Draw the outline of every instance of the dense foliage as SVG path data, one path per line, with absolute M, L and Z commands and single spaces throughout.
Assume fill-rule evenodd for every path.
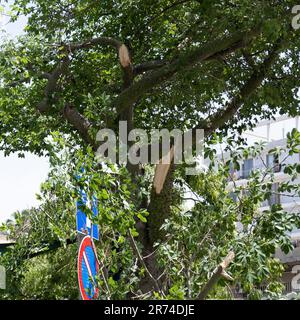
M 102 266 L 98 281 L 101 288 L 101 298 L 197 298 L 216 267 L 231 250 L 236 255 L 228 270 L 233 280 L 232 286 L 239 284 L 250 297 L 260 298 L 259 286 L 266 283 L 270 296 L 280 294 L 281 286 L 278 280 L 284 268 L 272 257 L 276 246 L 287 252 L 292 248 L 286 232 L 300 224 L 297 215 L 283 211 L 279 204 L 262 213 L 258 210 L 261 204 L 271 196 L 273 174 L 271 168 L 252 174 L 246 187 L 234 186 L 232 191 L 227 189 L 231 166 L 238 168 L 242 159 L 258 155 L 263 148 L 260 144 L 250 147 L 244 145 L 239 135 L 262 119 L 272 118 L 277 114 L 299 115 L 299 32 L 291 27 L 293 1 L 231 0 L 157 0 L 100 0 L 15 0 L 11 10 L 12 21 L 22 15 L 29 17 L 24 34 L 16 39 L 4 39 L 0 51 L 0 149 L 7 155 L 16 151 L 21 157 L 25 151 L 50 157 L 51 171 L 41 190 L 41 207 L 15 215 L 16 219 L 3 227 L 17 242 L 0 260 L 9 269 L 10 292 L 4 293 L 6 298 L 76 298 L 74 260 L 76 256 L 75 233 L 75 206 L 82 189 L 98 199 L 99 215 L 95 222 L 100 225 L 101 241 L 96 245 Z M 153 166 L 124 166 L 98 163 L 94 153 L 97 148 L 96 134 L 100 128 L 118 129 L 118 120 L 127 120 L 130 128 L 147 129 L 160 128 L 188 130 L 204 129 L 207 147 L 206 156 L 213 163 L 209 170 L 193 177 L 186 176 L 182 165 L 171 168 L 161 194 L 157 195 L 153 188 Z M 210 293 L 211 298 L 229 298 L 231 290 L 228 281 L 221 279 Z M 299 134 L 295 129 L 288 138 L 287 150 L 275 150 L 271 152 L 295 154 L 299 151 Z M 193 208 L 186 212 L 184 200 L 186 186 L 200 197 Z M 227 142 L 229 159 L 216 159 L 216 143 Z M 279 192 L 299 193 L 298 186 L 292 183 L 283 183 Z M 298 164 L 284 169 L 293 179 L 300 171 Z M 86 213 L 93 219 L 91 209 L 85 206 Z M 235 228 L 238 221 L 243 228 Z
M 183 179 L 181 169 L 176 172 L 175 187 L 178 197 L 172 208 L 172 216 L 165 221 L 162 227 L 166 233 L 165 239 L 154 244 L 162 276 L 159 290 L 154 290 L 152 294 L 142 295 L 137 286 L 146 271 L 144 266 L 140 264 L 135 252 L 130 244 L 130 236 L 137 245 L 138 233 L 135 225 L 136 219 L 146 222 L 148 213 L 144 210 L 136 210 L 140 205 L 137 195 L 150 197 L 150 184 L 153 174 L 150 167 L 146 168 L 147 172 L 140 184 L 142 188 L 137 192 L 131 183 L 125 168 L 120 168 L 110 165 L 97 170 L 93 169 L 93 153 L 86 155 L 79 150 L 73 154 L 67 148 L 52 163 L 52 169 L 48 179 L 42 186 L 40 197 L 42 204 L 39 208 L 17 213 L 13 219 L 2 226 L 2 230 L 9 234 L 17 242 L 1 258 L 1 263 L 7 267 L 9 279 L 8 289 L 2 297 L 28 299 L 36 298 L 49 299 L 77 299 L 76 264 L 77 249 L 75 229 L 75 205 L 80 196 L 78 191 L 82 188 L 95 195 L 99 201 L 99 217 L 95 222 L 100 223 L 101 239 L 97 244 L 98 255 L 108 274 L 99 277 L 99 285 L 101 289 L 101 298 L 124 298 L 128 295 L 137 295 L 141 298 L 173 299 L 196 298 L 219 262 L 231 251 L 235 251 L 235 258 L 228 270 L 234 282 L 220 281 L 209 296 L 215 298 L 233 298 L 232 289 L 237 285 L 251 298 L 259 298 L 266 295 L 270 298 L 279 297 L 283 288 L 280 281 L 284 268 L 280 261 L 273 257 L 276 248 L 280 248 L 287 253 L 293 248 L 287 232 L 300 226 L 300 219 L 297 213 L 285 212 L 280 205 L 275 204 L 263 212 L 259 209 L 263 203 L 271 197 L 274 178 L 274 168 L 267 167 L 263 170 L 253 171 L 246 185 L 237 186 L 229 168 L 238 167 L 245 158 L 258 157 L 264 148 L 264 142 L 248 147 L 243 141 L 227 140 L 226 156 L 213 161 L 207 171 L 200 170 L 199 175 Z M 289 192 L 289 196 L 299 196 L 300 186 L 292 181 L 297 177 L 300 170 L 298 165 L 284 165 L 294 153 L 299 153 L 300 141 L 300 133 L 295 130 L 288 136 L 287 147 L 271 150 L 271 154 L 285 155 L 281 163 L 286 173 L 290 175 L 291 181 L 281 183 L 279 189 L 282 194 Z M 84 163 L 86 175 L 79 180 L 74 176 Z M 195 203 L 189 210 L 185 208 L 191 192 Z M 216 146 L 212 144 L 206 150 L 207 155 L 216 150 Z M 92 211 L 85 206 L 84 211 L 92 218 Z M 259 290 L 262 285 L 267 286 L 267 292 Z M 62 145 L 64 139 L 55 139 Z M 88 181 L 88 187 L 83 185 Z M 190 192 L 186 192 L 187 185 Z

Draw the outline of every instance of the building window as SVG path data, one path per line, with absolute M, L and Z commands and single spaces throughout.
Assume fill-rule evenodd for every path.
M 268 169 L 272 169 L 273 172 L 280 172 L 281 170 L 281 166 L 279 160 L 279 156 L 277 155 L 272 154 L 268 154 L 267 157 L 267 165 Z
M 268 198 L 268 202 L 269 206 L 276 205 L 276 204 L 280 204 L 280 194 L 278 193 L 278 189 L 279 185 L 280 184 L 276 183 L 272 185 L 272 193 L 269 199 Z
M 248 178 L 253 169 L 253 159 L 248 159 L 244 161 L 242 168 L 242 178 Z

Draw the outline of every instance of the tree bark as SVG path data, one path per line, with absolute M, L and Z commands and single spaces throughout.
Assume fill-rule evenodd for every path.
M 160 269 L 158 265 L 154 245 L 156 241 L 165 239 L 165 234 L 161 227 L 164 222 L 171 214 L 171 206 L 173 202 L 173 196 L 172 189 L 173 189 L 175 165 L 172 163 L 166 178 L 162 191 L 158 194 L 153 186 L 152 188 L 150 202 L 148 208 L 149 215 L 147 223 L 142 229 L 140 225 L 138 229 L 140 236 L 140 240 L 143 245 L 143 259 L 147 268 L 148 272 L 140 283 L 139 288 L 144 294 L 153 290 L 157 291 L 157 288 L 153 284 L 153 277 L 157 282 L 158 286 L 162 288 L 163 277 L 161 277 L 163 270 Z M 148 275 L 151 274 L 151 277 Z
M 154 187 L 152 188 L 151 195 L 150 203 L 148 208 L 149 214 L 147 228 L 148 226 L 148 231 L 149 241 L 152 246 L 156 241 L 160 239 L 164 239 L 165 234 L 161 227 L 165 220 L 170 216 L 171 212 L 171 205 L 173 201 L 173 193 L 172 193 L 174 178 L 175 165 L 172 163 L 170 167 L 162 190 L 158 195 Z

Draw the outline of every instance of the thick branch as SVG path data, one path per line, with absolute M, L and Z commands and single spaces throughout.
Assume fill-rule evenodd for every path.
M 225 123 L 232 119 L 239 109 L 247 99 L 248 97 L 252 95 L 255 91 L 262 83 L 271 67 L 275 61 L 282 47 L 284 40 L 279 40 L 274 46 L 267 58 L 263 61 L 261 65 L 257 67 L 250 78 L 245 83 L 240 90 L 232 99 L 226 106 L 224 110 L 221 110 L 207 120 L 202 121 L 198 126 L 192 129 L 193 138 L 193 142 L 194 146 L 197 143 L 196 138 L 196 133 L 197 129 L 204 129 L 205 136 L 208 136 L 217 129 L 222 127 Z M 164 180 L 160 186 L 160 190 L 163 188 Z M 151 151 L 151 146 L 149 146 L 149 155 Z
M 104 45 L 111 46 L 115 48 L 118 54 L 119 61 L 124 73 L 124 87 L 127 88 L 131 83 L 133 79 L 133 72 L 132 65 L 129 52 L 127 46 L 120 41 L 114 38 L 108 37 L 100 37 L 85 41 L 81 43 L 73 43 L 65 45 L 65 48 L 71 52 L 81 49 L 88 49 L 100 45 Z
M 58 82 L 61 77 L 61 76 L 65 75 L 68 69 L 69 63 L 69 58 L 65 57 L 62 61 L 57 67 L 51 74 L 45 73 L 45 77 L 49 80 L 44 91 L 44 97 L 42 101 L 38 104 L 37 108 L 39 112 L 43 113 L 48 111 L 51 107 L 57 100 L 55 96 L 59 90 L 59 86 Z
M 146 75 L 139 81 L 138 81 L 120 94 L 114 102 L 118 114 L 119 114 L 131 106 L 144 94 L 154 87 L 168 80 L 180 71 L 189 69 L 199 63 L 212 58 L 216 55 L 232 52 L 238 48 L 246 46 L 253 37 L 259 33 L 257 29 L 247 32 L 239 32 L 220 40 L 216 40 L 206 44 L 199 48 L 195 48 L 186 53 L 181 54 L 176 60 L 171 63 L 166 65 L 158 70 Z
M 38 104 L 37 109 L 42 113 L 49 111 L 51 107 L 58 99 L 56 95 L 59 90 L 58 82 L 61 77 L 67 73 L 69 64 L 70 63 L 69 59 L 68 54 L 80 49 L 87 49 L 99 45 L 109 45 L 114 47 L 117 51 L 120 64 L 124 73 L 124 88 L 126 88 L 132 83 L 133 77 L 133 70 L 129 53 L 128 48 L 121 42 L 116 39 L 108 37 L 98 37 L 100 38 L 91 39 L 87 41 L 80 43 L 73 43 L 67 44 L 62 46 L 66 56 L 53 72 L 47 75 L 48 82 L 44 91 L 44 97 L 42 101 Z
M 100 38 L 96 38 L 85 41 L 81 43 L 73 43 L 67 44 L 65 45 L 65 49 L 71 51 L 69 52 L 75 51 L 81 49 L 88 49 L 95 46 L 102 45 L 106 45 L 111 46 L 115 48 L 118 54 L 119 60 L 122 67 L 122 68 L 126 68 L 131 65 L 131 61 L 128 49 L 125 44 L 124 44 L 120 41 L 114 38 L 108 37 L 98 37 Z
M 64 116 L 71 125 L 77 130 L 84 141 L 92 146 L 94 146 L 94 141 L 90 135 L 89 130 L 91 126 L 90 122 L 73 107 L 67 104 L 64 109 L 63 112 Z
M 153 70 L 158 69 L 164 66 L 168 63 L 166 60 L 152 60 L 154 61 L 150 61 L 139 64 L 135 66 L 134 66 L 133 70 L 134 76 L 141 74 L 145 72 Z
M 239 109 L 246 101 L 257 89 L 262 83 L 275 61 L 283 45 L 284 40 L 279 40 L 274 46 L 270 53 L 260 65 L 256 67 L 256 69 L 251 76 L 245 83 L 241 88 L 239 92 L 228 102 L 224 109 L 217 112 L 211 117 L 209 119 L 202 122 L 195 128 L 193 129 L 194 137 L 195 135 L 196 129 L 205 129 L 205 135 L 207 136 L 217 129 L 220 128 L 230 120 L 232 119 Z
M 136 76 L 145 72 L 154 70 L 159 69 L 164 66 L 171 63 L 170 61 L 166 60 L 152 60 L 154 61 L 149 61 L 135 65 L 133 68 L 133 72 L 134 76 Z M 226 55 L 231 53 L 231 52 L 244 47 L 244 43 L 239 41 L 236 45 L 229 48 L 223 51 L 219 52 L 212 56 L 209 60 L 217 59 L 221 57 L 225 57 Z
M 122 46 L 122 42 L 116 39 L 109 37 L 100 37 L 98 38 L 90 39 L 86 41 L 79 43 L 74 43 L 66 44 L 65 47 L 68 50 L 72 52 L 80 49 L 86 49 L 99 45 L 107 45 L 115 47 L 116 50 L 120 50 L 118 49 Z

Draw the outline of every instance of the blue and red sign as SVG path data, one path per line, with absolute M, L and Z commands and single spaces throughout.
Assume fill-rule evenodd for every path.
M 87 216 L 83 209 L 84 206 L 88 206 L 93 212 L 94 217 L 98 216 L 97 201 L 95 197 L 94 196 L 91 202 L 91 204 L 90 205 L 86 194 L 82 189 L 81 191 L 81 198 L 77 203 L 76 218 L 77 232 L 87 235 L 90 235 L 93 239 L 98 240 L 99 240 L 99 230 L 98 225 L 92 223 L 90 219 Z
M 97 299 L 99 294 L 99 290 L 96 283 L 96 277 L 99 271 L 99 266 L 98 261 L 94 247 L 90 236 L 85 236 L 82 241 L 80 245 L 78 259 L 78 278 L 80 293 L 83 300 L 92 300 Z

